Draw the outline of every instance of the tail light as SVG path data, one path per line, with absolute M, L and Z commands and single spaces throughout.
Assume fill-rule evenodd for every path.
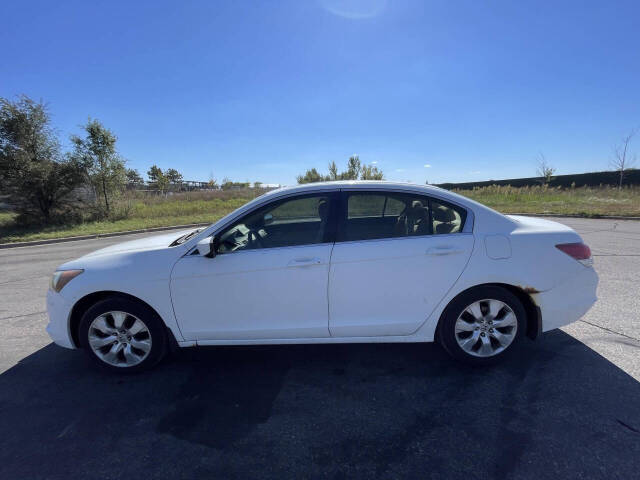
M 563 244 L 557 244 L 556 247 L 564 253 L 570 256 L 581 263 L 586 266 L 593 266 L 593 261 L 590 249 L 586 244 L 582 243 L 567 243 Z

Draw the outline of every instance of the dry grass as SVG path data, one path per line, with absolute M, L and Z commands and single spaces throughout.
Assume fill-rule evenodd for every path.
M 41 227 L 19 227 L 14 222 L 14 213 L 0 211 L 0 243 L 56 238 L 91 234 L 95 234 L 192 223 L 211 223 L 263 192 L 248 189 L 244 190 L 182 193 L 164 197 L 145 194 L 131 194 L 119 201 L 110 221 L 89 221 L 73 225 L 56 225 Z M 627 187 L 620 190 L 612 187 L 559 189 L 541 186 L 516 188 L 508 186 L 491 186 L 456 192 L 504 213 L 539 213 L 580 215 L 590 217 L 607 215 L 640 216 L 640 187 Z
M 0 243 L 46 239 L 115 232 L 156 227 L 196 223 L 212 223 L 231 211 L 246 203 L 257 195 L 255 191 L 242 190 L 225 192 L 195 192 L 176 194 L 165 197 L 141 194 L 131 195 L 120 200 L 116 205 L 111 220 L 89 221 L 72 225 L 58 225 L 21 227 L 13 222 L 14 215 L 7 212 L 0 214 Z
M 640 216 L 640 188 L 631 186 L 620 189 L 606 186 L 600 187 L 588 187 L 561 189 L 543 186 L 523 187 L 495 186 L 476 188 L 472 190 L 454 190 L 455 192 L 473 199 L 502 213 L 539 213 L 579 215 L 589 217 L 594 217 L 611 215 L 618 216 Z

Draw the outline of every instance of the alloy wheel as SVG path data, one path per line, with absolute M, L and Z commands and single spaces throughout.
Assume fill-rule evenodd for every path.
M 455 324 L 455 337 L 458 344 L 467 354 L 478 357 L 490 357 L 498 354 L 503 351 L 512 343 L 516 336 L 518 325 L 517 318 L 511 307 L 502 301 L 494 299 L 486 299 L 476 301 L 465 308 L 459 316 Z
M 150 353 L 152 344 L 151 334 L 146 324 L 137 317 L 129 313 L 120 311 L 110 311 L 102 314 L 93 320 L 89 327 L 88 336 L 89 344 L 94 354 L 104 362 L 110 365 L 118 367 L 129 367 L 137 365 L 143 361 Z

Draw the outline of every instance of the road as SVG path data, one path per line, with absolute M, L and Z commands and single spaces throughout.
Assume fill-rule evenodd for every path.
M 436 345 L 339 345 L 204 348 L 180 351 L 149 374 L 117 377 L 94 370 L 81 353 L 52 346 L 46 335 L 45 295 L 50 275 L 58 264 L 93 250 L 134 237 L 101 239 L 0 251 L 0 479 L 115 478 L 373 478 L 637 478 L 640 459 L 640 222 L 578 219 L 556 219 L 575 228 L 592 248 L 600 280 L 598 304 L 581 320 L 536 342 L 524 341 L 510 361 L 488 370 L 469 369 L 452 363 Z

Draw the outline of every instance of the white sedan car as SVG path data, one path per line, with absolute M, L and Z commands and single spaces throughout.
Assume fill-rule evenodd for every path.
M 531 338 L 579 319 L 596 301 L 597 276 L 593 268 L 590 250 L 573 229 L 551 221 L 517 216 L 505 216 L 471 200 L 435 187 L 385 182 L 331 182 L 278 189 L 253 200 L 207 228 L 140 239 L 108 247 L 62 265 L 53 276 L 47 299 L 50 322 L 46 329 L 56 344 L 69 348 L 82 348 L 99 364 L 116 371 L 139 371 L 157 364 L 172 346 L 374 342 L 438 342 L 456 359 L 484 365 L 504 356 L 525 335 Z

